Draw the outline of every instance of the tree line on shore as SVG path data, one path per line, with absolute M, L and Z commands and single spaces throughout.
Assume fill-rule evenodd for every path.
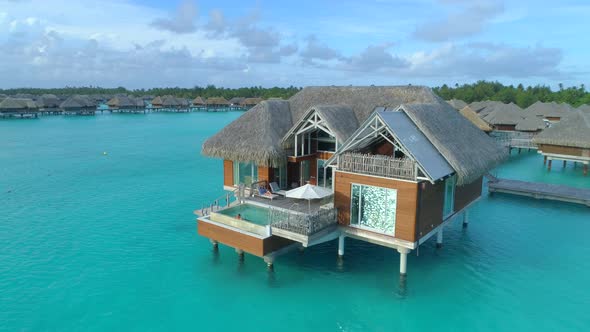
M 115 95 L 119 94 L 132 95 L 138 97 L 148 95 L 159 96 L 170 95 L 181 98 L 193 99 L 198 96 L 206 99 L 212 97 L 223 97 L 229 99 L 236 97 L 254 98 L 257 97 L 265 99 L 274 98 L 280 98 L 287 99 L 302 89 L 301 88 L 292 86 L 286 87 L 274 87 L 270 88 L 256 87 L 228 88 L 218 87 L 214 85 L 209 85 L 205 87 L 182 88 L 176 87 L 161 88 L 141 89 L 135 89 L 131 90 L 123 87 L 111 88 L 93 87 L 95 86 L 81 87 L 47 88 L 28 88 L 0 89 L 0 94 L 12 95 L 17 94 L 25 94 L 40 95 L 44 94 L 65 95 Z
M 538 101 L 547 102 L 567 103 L 575 107 L 585 104 L 590 104 L 590 93 L 586 91 L 584 85 L 577 87 L 565 87 L 560 83 L 558 90 L 554 91 L 549 87 L 544 85 L 540 85 L 524 87 L 522 84 L 516 86 L 512 85 L 504 85 L 498 82 L 480 81 L 472 84 L 457 85 L 450 87 L 445 84 L 439 87 L 433 88 L 434 92 L 446 100 L 455 99 L 459 99 L 469 103 L 488 100 L 504 102 L 505 103 L 514 103 L 523 108 L 527 107 Z
M 549 86 L 541 85 L 524 87 L 521 83 L 516 86 L 482 80 L 472 84 L 457 85 L 451 87 L 445 84 L 439 87 L 434 87 L 433 91 L 446 100 L 459 99 L 468 103 L 487 100 L 500 101 L 506 103 L 513 102 L 522 108 L 526 108 L 537 101 L 548 102 L 554 101 L 560 103 L 564 102 L 576 107 L 585 104 L 590 104 L 590 93 L 586 91 L 585 86 L 564 88 L 560 83 L 557 91 L 553 91 Z M 113 88 L 104 88 L 91 86 L 87 87 L 71 87 L 47 89 L 35 88 L 0 89 L 0 94 L 27 94 L 40 95 L 44 94 L 67 95 L 81 94 L 86 95 L 106 95 L 125 94 L 137 96 L 151 95 L 155 96 L 172 95 L 178 97 L 191 99 L 200 96 L 204 98 L 217 97 L 223 97 L 229 99 L 236 97 L 282 98 L 287 99 L 302 89 L 294 86 L 265 88 L 259 87 L 226 88 L 209 85 L 205 87 L 181 88 L 177 87 L 163 88 L 139 89 L 130 90 L 123 87 Z

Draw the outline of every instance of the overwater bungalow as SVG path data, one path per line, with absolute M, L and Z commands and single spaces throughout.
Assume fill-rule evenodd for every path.
M 261 98 L 246 98 L 241 102 L 240 106 L 245 109 L 249 109 L 255 106 L 263 101 L 263 99 Z
M 35 118 L 37 118 L 39 111 L 38 106 L 32 99 L 24 98 L 7 97 L 0 102 L 0 116 L 3 117 Z
M 198 109 L 205 109 L 206 107 L 206 103 L 203 99 L 202 97 L 198 96 L 192 100 L 192 107 Z
M 110 99 L 110 100 L 106 103 L 112 113 L 145 113 L 146 111 L 144 101 L 140 98 L 136 98 L 132 96 L 122 95 L 118 95 Z
M 468 106 L 468 104 L 462 100 L 456 99 L 450 99 L 452 100 L 448 100 L 447 103 L 457 110 L 461 110 L 467 106 Z
M 190 112 L 190 104 L 186 99 L 173 96 L 164 96 L 162 99 L 162 107 L 158 111 L 171 112 L 176 112 L 174 113 L 183 112 Z
M 240 107 L 242 102 L 247 98 L 241 97 L 234 97 L 230 99 L 229 102 L 230 105 L 236 107 Z
M 512 103 L 506 104 L 499 102 L 495 102 L 489 105 L 479 113 L 481 117 L 483 114 L 483 120 L 492 126 L 496 131 L 514 131 L 517 124 L 523 120 L 523 111 L 516 105 Z
M 230 104 L 229 103 L 225 98 L 221 97 L 210 97 L 212 98 L 208 98 L 206 102 L 208 111 L 209 110 L 213 110 L 214 111 L 220 109 L 224 109 L 228 108 Z
M 458 215 L 467 226 L 467 210 L 481 195 L 483 175 L 506 157 L 506 151 L 428 88 L 415 86 L 391 87 L 307 87 L 288 100 L 269 100 L 261 102 L 204 143 L 202 151 L 205 155 L 223 159 L 223 185 L 231 194 L 198 211 L 198 233 L 210 239 L 215 247 L 219 242 L 234 247 L 240 256 L 244 251 L 264 258 L 271 268 L 276 256 L 292 248 L 307 247 L 338 239 L 338 256 L 344 255 L 345 238 L 349 237 L 396 249 L 400 255 L 400 275 L 406 275 L 407 254 L 432 237 L 436 237 L 437 246 L 442 246 L 444 229 Z M 291 197 L 323 198 L 306 204 Z
M 92 99 L 88 96 L 84 95 L 73 95 L 68 98 L 63 102 L 61 103 L 60 107 L 63 111 L 65 115 L 95 115 L 97 108 L 97 103 Z
M 588 175 L 588 165 L 590 162 L 590 114 L 577 110 L 572 112 L 568 116 L 552 126 L 544 130 L 533 138 L 533 142 L 538 145 L 538 150 L 544 157 L 544 161 L 547 165 L 549 171 L 552 166 L 552 160 L 562 160 L 565 166 L 568 161 L 583 164 L 584 175 Z
M 150 105 L 151 103 L 151 108 L 156 109 L 162 108 L 163 106 L 163 102 L 161 97 L 160 96 L 156 96 L 155 98 L 151 100 Z
M 461 115 L 462 115 L 471 122 L 477 127 L 481 130 L 487 133 L 489 133 L 493 131 L 493 129 L 489 124 L 479 117 L 480 116 L 476 113 L 468 106 L 468 105 L 464 107 L 459 111 Z
M 44 94 L 37 98 L 36 102 L 39 108 L 40 113 L 50 115 L 60 114 L 63 112 L 58 108 L 61 103 L 58 97 L 52 94 Z
M 537 134 L 543 130 L 547 127 L 546 123 L 540 118 L 535 116 L 528 116 L 521 119 L 518 123 L 515 128 L 516 131 L 529 133 L 533 134 Z
M 552 123 L 558 122 L 563 118 L 567 116 L 572 113 L 573 109 L 570 105 L 563 103 L 559 104 L 555 102 L 544 103 L 540 101 L 539 100 L 525 109 L 527 116 L 535 116 L 546 120 Z

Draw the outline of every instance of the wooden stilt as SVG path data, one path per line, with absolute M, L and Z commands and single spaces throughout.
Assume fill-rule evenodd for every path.
M 563 162 L 563 168 L 566 168 L 567 164 L 567 162 L 565 159 Z
M 588 175 L 588 164 L 584 164 L 583 171 L 583 175 L 586 176 Z
M 550 158 L 548 161 L 548 168 L 547 168 L 550 172 L 552 164 L 552 160 Z
M 544 156 L 543 166 L 544 165 L 548 164 L 547 163 L 547 156 Z

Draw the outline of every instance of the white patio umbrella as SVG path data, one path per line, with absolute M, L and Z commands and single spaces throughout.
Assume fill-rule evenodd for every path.
M 310 203 L 312 199 L 320 199 L 331 195 L 334 193 L 330 190 L 322 187 L 309 184 L 290 190 L 286 192 L 286 197 L 290 198 L 303 199 L 308 200 L 309 210 L 311 213 L 311 203 Z

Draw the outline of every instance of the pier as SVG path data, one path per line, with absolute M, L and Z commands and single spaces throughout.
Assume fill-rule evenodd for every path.
M 488 175 L 489 180 L 488 187 L 490 194 L 496 192 L 522 196 L 531 197 L 538 199 L 542 199 L 567 202 L 572 203 L 585 205 L 590 207 L 590 189 L 577 188 L 568 186 L 543 183 L 539 183 L 496 178 Z

